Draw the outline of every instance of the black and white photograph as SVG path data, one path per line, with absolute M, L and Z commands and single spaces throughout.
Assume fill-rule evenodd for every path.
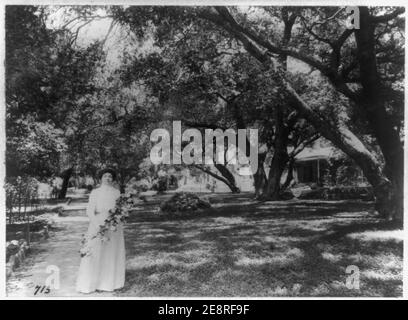
M 25 3 L 9 1 L 3 5 L 3 40 L 2 157 L 4 246 L 5 297 L 14 299 L 91 298 L 225 298 L 300 299 L 403 298 L 404 228 L 405 6 L 391 3 L 387 6 L 345 3 L 272 2 L 256 4 L 234 2 L 202 3 L 90 2 L 59 3 L 34 1 Z M 226 311 L 245 315 L 243 304 Z M 167 306 L 157 314 L 177 314 Z

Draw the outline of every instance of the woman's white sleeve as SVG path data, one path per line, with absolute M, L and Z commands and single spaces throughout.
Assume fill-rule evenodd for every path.
M 86 213 L 90 220 L 91 220 L 95 217 L 96 201 L 95 192 L 91 192 L 89 197 L 89 201 L 87 206 Z

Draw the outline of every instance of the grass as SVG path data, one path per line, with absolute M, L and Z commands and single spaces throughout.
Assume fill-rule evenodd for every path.
M 395 231 L 377 218 L 370 203 L 351 201 L 314 201 L 260 202 L 252 200 L 250 195 L 244 194 L 236 195 L 224 194 L 212 196 L 211 202 L 214 208 L 194 217 L 171 220 L 154 215 L 160 204 L 167 196 L 158 196 L 133 213 L 126 228 L 127 271 L 125 287 L 116 294 L 122 296 L 290 296 L 402 296 L 402 247 L 401 231 Z M 360 274 L 360 289 L 350 289 L 346 288 L 346 268 L 350 265 L 358 266 Z

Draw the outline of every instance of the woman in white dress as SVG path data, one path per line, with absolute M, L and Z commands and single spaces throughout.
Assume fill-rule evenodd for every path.
M 89 293 L 97 290 L 110 291 L 123 287 L 125 280 L 125 250 L 123 224 L 118 224 L 116 231 L 109 230 L 106 235 L 110 239 L 103 241 L 99 238 L 91 239 L 91 250 L 89 255 L 82 257 L 80 265 L 76 288 L 78 292 L 85 293 Z M 114 171 L 110 169 L 106 169 L 101 172 L 101 186 L 91 192 L 87 209 L 87 215 L 90 221 L 88 232 L 88 236 L 92 237 L 98 232 L 100 225 L 103 225 L 105 220 L 109 214 L 109 210 L 115 207 L 116 201 L 120 194 L 118 190 L 111 185 L 116 176 Z

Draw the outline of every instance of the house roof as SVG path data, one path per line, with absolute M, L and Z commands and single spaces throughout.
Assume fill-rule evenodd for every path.
M 298 162 L 315 160 L 326 159 L 333 159 L 333 158 L 337 159 L 342 157 L 343 156 L 342 152 L 337 149 L 333 147 L 308 147 L 303 150 L 297 155 L 295 157 L 296 161 Z

